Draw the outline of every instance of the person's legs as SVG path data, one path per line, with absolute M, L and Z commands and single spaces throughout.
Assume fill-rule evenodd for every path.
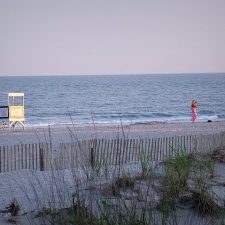
M 191 119 L 193 123 L 194 123 L 197 117 L 197 116 L 194 112 L 192 115 L 192 119 Z

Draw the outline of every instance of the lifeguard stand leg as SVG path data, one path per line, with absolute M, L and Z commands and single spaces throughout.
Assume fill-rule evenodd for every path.
M 25 128 L 25 124 L 21 121 L 11 121 L 13 122 L 9 122 L 9 129 L 11 127 L 15 128 L 17 122 L 18 122 L 23 126 L 21 127 Z
M 21 121 L 19 121 L 23 128 L 24 129 L 25 128 L 25 124 Z
M 13 122 L 9 122 L 9 128 L 12 127 L 14 128 L 16 123 L 16 121 L 11 121 Z

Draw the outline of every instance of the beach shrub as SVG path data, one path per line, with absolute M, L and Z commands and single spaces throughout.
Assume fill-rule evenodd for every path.
M 215 165 L 214 161 L 210 160 L 208 160 L 205 164 L 205 165 L 207 169 L 209 178 L 213 178 L 215 174 Z
M 119 188 L 126 189 L 130 188 L 128 189 L 133 189 L 134 187 L 134 179 L 132 177 L 126 176 L 122 176 L 124 177 L 120 177 L 115 180 L 115 185 Z
M 74 204 L 73 206 L 68 209 L 68 215 L 69 221 L 68 219 L 69 224 L 74 225 L 98 225 L 100 224 L 98 218 L 96 218 L 92 212 L 90 212 L 88 208 L 83 205 L 78 204 Z
M 176 220 L 176 207 L 176 201 L 178 198 L 182 198 L 183 195 L 188 191 L 187 182 L 188 179 L 191 173 L 192 166 L 191 157 L 183 151 L 179 152 L 175 156 L 171 156 L 165 160 L 165 168 L 164 175 L 162 178 L 162 193 L 160 201 L 158 205 L 157 204 L 157 209 L 161 211 L 162 213 L 162 224 L 167 224 L 168 220 L 172 215 L 173 220 Z
M 192 164 L 191 159 L 188 154 L 184 153 L 186 152 L 182 152 L 180 153 L 175 155 L 175 157 L 169 157 L 165 162 L 166 166 L 165 167 L 165 173 L 163 185 L 164 185 L 165 189 L 164 189 L 166 196 L 171 197 L 177 197 L 181 194 L 187 190 L 187 180 L 190 175 L 191 170 L 192 168 Z
M 120 191 L 123 190 L 123 191 L 129 189 L 133 190 L 134 188 L 135 181 L 134 178 L 130 177 L 126 175 L 124 175 L 124 176 L 116 178 L 115 179 L 104 191 L 109 194 L 112 194 L 114 196 L 120 196 Z
M 201 215 L 209 214 L 213 215 L 217 215 L 222 209 L 217 203 L 217 199 L 215 195 L 214 195 L 212 191 L 212 187 L 209 180 L 208 180 L 201 176 L 194 178 L 195 186 L 195 187 L 192 191 L 192 196 L 193 206 L 200 214 Z
M 210 155 L 212 159 L 212 160 L 222 162 L 220 163 L 224 163 L 225 161 L 225 147 L 222 147 L 218 148 L 214 150 L 213 151 Z
M 144 179 L 151 179 L 151 178 L 153 179 L 159 177 L 159 176 L 155 170 L 154 166 L 153 168 L 154 162 L 151 161 L 149 157 L 147 157 L 147 155 L 143 153 L 143 150 L 140 156 L 141 170 L 141 177 L 139 178 Z
M 100 220 L 102 225 L 150 225 L 155 224 L 155 225 L 159 224 L 155 222 L 154 216 L 154 210 L 148 208 L 147 205 L 141 207 L 138 201 L 134 200 L 130 201 L 126 201 L 128 200 L 122 198 L 118 198 L 116 202 L 114 200 L 112 204 L 112 199 L 108 199 L 108 200 L 105 199 L 101 201 L 99 205 L 100 211 Z
M 213 178 L 215 175 L 215 161 L 211 159 L 212 158 L 207 155 L 199 154 L 197 155 L 196 153 L 195 157 L 192 162 L 192 168 L 193 166 L 192 175 L 193 177 L 200 176 L 211 178 Z
M 18 215 L 20 210 L 20 206 L 17 200 L 14 198 L 10 204 L 9 207 L 7 207 L 8 212 L 13 216 L 17 216 Z

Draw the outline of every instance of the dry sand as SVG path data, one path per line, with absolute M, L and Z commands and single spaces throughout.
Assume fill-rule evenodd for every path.
M 225 121 L 215 121 L 211 122 L 199 122 L 195 123 L 187 122 L 181 122 L 161 123 L 157 122 L 133 124 L 128 124 L 118 125 L 112 124 L 78 125 L 68 125 L 44 127 L 28 127 L 24 130 L 21 128 L 11 129 L 5 128 L 0 130 L 0 145 L 9 145 L 21 143 L 35 143 L 52 140 L 55 143 L 72 141 L 70 139 L 111 138 L 116 138 L 124 136 L 127 138 L 136 138 L 155 137 L 185 135 L 201 135 L 214 133 L 218 133 L 225 130 Z M 30 211 L 37 208 L 35 201 L 37 197 L 34 193 L 38 193 L 38 199 L 46 199 L 45 194 L 48 195 L 48 191 L 52 184 L 48 171 L 43 172 L 37 171 L 35 172 L 22 170 L 24 171 L 18 171 L 0 174 L 0 210 L 4 210 L 15 197 L 20 203 L 22 208 L 22 212 Z M 73 175 L 70 171 L 62 171 L 67 190 L 70 192 L 74 190 Z M 42 186 L 41 190 L 46 190 L 39 192 L 40 187 L 38 188 L 37 180 L 41 181 Z M 6 218 L 1 218 L 2 214 L 0 217 L 0 224 L 6 224 Z M 136 172 L 140 170 L 136 166 L 132 165 L 132 169 L 135 169 Z M 223 174 L 224 169 L 223 167 L 219 174 Z M 38 206 L 45 206 L 45 201 Z M 33 191 L 37 189 L 39 191 Z
M 194 123 L 188 122 L 151 122 L 147 123 L 125 124 L 94 124 L 76 125 L 78 124 L 70 125 L 66 125 L 43 127 L 26 127 L 24 130 L 20 127 L 13 129 L 4 128 L 0 129 L 0 145 L 12 145 L 22 143 L 32 143 L 47 142 L 51 139 L 52 142 L 56 144 L 62 142 L 70 142 L 77 139 L 82 140 L 82 139 L 103 138 L 116 138 L 125 136 L 127 138 L 141 138 L 164 137 L 182 135 L 201 135 L 222 132 L 220 131 L 225 131 L 225 119 L 220 121 L 206 122 L 198 122 Z

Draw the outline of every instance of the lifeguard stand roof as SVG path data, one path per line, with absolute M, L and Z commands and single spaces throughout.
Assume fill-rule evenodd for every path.
M 11 97 L 21 97 L 19 96 L 23 97 L 24 95 L 24 93 L 8 93 L 8 96 Z

